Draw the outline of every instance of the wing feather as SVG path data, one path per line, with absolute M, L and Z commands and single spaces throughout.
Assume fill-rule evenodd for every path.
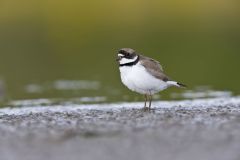
M 160 62 L 159 62 L 155 60 L 141 55 L 140 58 L 140 63 L 144 66 L 147 71 L 155 77 L 161 80 L 165 81 L 169 81 L 169 77 L 165 75 L 163 71 L 163 67 L 161 66 Z

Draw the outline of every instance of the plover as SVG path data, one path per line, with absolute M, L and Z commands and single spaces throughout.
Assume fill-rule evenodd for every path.
M 118 61 L 119 65 L 120 74 L 122 83 L 128 88 L 133 91 L 144 95 L 145 97 L 145 101 L 144 106 L 145 110 L 146 108 L 150 109 L 151 107 L 152 99 L 152 95 L 153 95 L 167 88 L 172 86 L 181 87 L 186 87 L 185 85 L 172 80 L 166 75 L 164 74 L 163 69 L 160 63 L 157 61 L 153 59 L 139 54 L 134 50 L 130 48 L 123 48 L 118 51 L 116 60 Z M 149 104 L 147 108 L 147 105 L 147 101 L 149 101 Z

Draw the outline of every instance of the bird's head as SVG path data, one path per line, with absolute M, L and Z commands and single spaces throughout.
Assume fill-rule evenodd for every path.
M 120 63 L 118 64 L 122 65 L 134 62 L 138 59 L 138 55 L 135 50 L 134 50 L 130 48 L 123 48 L 119 50 L 117 54 L 117 58 L 116 60 Z

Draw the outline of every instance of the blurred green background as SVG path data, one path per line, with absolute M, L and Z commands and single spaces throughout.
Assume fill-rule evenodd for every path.
M 0 0 L 0 96 L 2 100 L 9 99 L 52 98 L 97 97 L 107 97 L 107 101 L 133 100 L 136 94 L 129 91 L 121 84 L 117 65 L 115 59 L 117 50 L 124 47 L 130 47 L 143 54 L 159 60 L 164 67 L 165 71 L 170 77 L 188 85 L 190 89 L 199 86 L 209 86 L 217 90 L 230 90 L 238 95 L 240 78 L 238 71 L 240 55 L 240 16 L 239 1 L 233 0 L 223 0 L 219 1 L 213 0 L 152 1 L 146 0 L 131 0 L 113 1 L 109 0 L 95 1 L 67 0 L 69 1 L 45 0 Z M 161 94 L 171 92 L 180 92 L 179 89 L 173 88 Z M 64 88 L 64 84 L 71 87 Z M 83 85 L 89 85 L 85 89 Z

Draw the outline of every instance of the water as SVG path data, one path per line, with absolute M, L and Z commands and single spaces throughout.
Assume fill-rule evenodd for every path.
M 51 105 L 59 103 L 67 103 L 69 102 L 77 104 L 97 104 L 115 102 L 144 101 L 143 96 L 136 94 L 132 93 L 126 89 L 127 91 L 123 92 L 120 88 L 103 86 L 102 87 L 101 82 L 97 81 L 77 80 L 56 80 L 58 81 L 49 82 L 40 84 L 34 83 L 23 85 L 20 92 L 23 96 L 18 98 L 14 98 L 6 100 L 5 97 L 8 95 L 4 95 L 4 90 L 2 96 L 2 106 L 10 105 L 14 107 L 21 106 L 33 106 L 37 104 L 42 105 Z M 201 86 L 190 89 L 169 89 L 173 91 L 171 91 L 159 94 L 154 95 L 153 98 L 155 101 L 162 100 L 170 100 L 193 99 L 216 98 L 225 98 L 234 96 L 233 91 L 215 90 L 208 86 Z M 125 88 L 124 85 L 120 87 Z

